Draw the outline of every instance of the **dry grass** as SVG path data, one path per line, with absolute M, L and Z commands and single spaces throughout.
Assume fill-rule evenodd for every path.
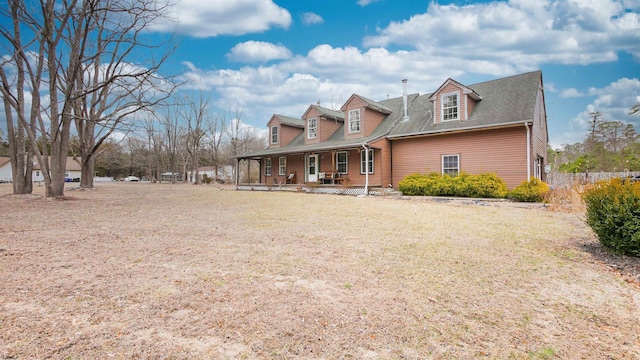
M 632 359 L 640 357 L 640 288 L 606 267 L 595 239 L 577 215 L 512 204 L 439 203 L 424 201 L 292 193 L 223 191 L 213 186 L 126 184 L 100 184 L 96 191 L 67 191 L 67 202 L 34 196 L 0 196 L 0 359 L 51 358 L 87 359 L 102 358 L 330 359 L 339 358 L 368 359 L 480 358 L 501 359 Z M 10 186 L 1 185 L 0 195 L 10 193 Z

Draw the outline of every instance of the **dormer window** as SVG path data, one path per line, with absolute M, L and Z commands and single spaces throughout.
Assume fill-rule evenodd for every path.
M 459 106 L 458 95 L 457 91 L 452 93 L 449 93 L 441 95 L 442 120 L 443 121 L 459 120 Z
M 307 121 L 307 127 L 308 137 L 309 139 L 313 139 L 317 138 L 317 118 L 309 118 Z
M 349 133 L 353 133 L 360 132 L 360 109 L 349 110 Z
M 271 144 L 278 144 L 279 140 L 278 139 L 278 126 L 272 126 L 271 129 Z

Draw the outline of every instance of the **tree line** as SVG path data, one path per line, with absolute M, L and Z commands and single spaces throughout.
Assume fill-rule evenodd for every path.
M 92 188 L 95 174 L 118 177 L 134 174 L 158 180 L 164 171 L 185 174 L 189 171 L 197 172 L 200 165 L 211 165 L 218 169 L 230 163 L 232 157 L 240 152 L 263 147 L 265 142 L 256 132 L 242 124 L 240 108 L 223 114 L 211 114 L 210 101 L 203 96 L 177 95 L 180 86 L 173 76 L 160 76 L 160 70 L 175 49 L 173 37 L 150 36 L 145 30 L 156 21 L 166 18 L 173 1 L 142 0 L 8 0 L 0 9 L 0 93 L 7 125 L 6 132 L 0 133 L 0 156 L 8 156 L 11 160 L 14 194 L 32 193 L 33 158 L 37 161 L 43 175 L 46 197 L 63 197 L 68 155 L 72 156 L 81 166 L 81 187 Z
M 557 149 L 548 148 L 548 159 L 554 171 L 572 173 L 640 171 L 640 138 L 633 124 L 615 120 L 604 120 L 605 115 L 599 112 L 592 112 L 589 124 L 589 129 L 585 136 L 583 141 L 572 144 L 563 144 L 561 148 Z M 630 115 L 638 114 L 640 110 L 640 104 L 636 104 L 629 111 Z

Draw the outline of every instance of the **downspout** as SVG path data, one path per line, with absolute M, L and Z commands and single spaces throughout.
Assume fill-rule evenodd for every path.
M 527 177 L 526 181 L 529 181 L 531 178 L 531 130 L 528 124 L 525 121 L 525 125 L 527 132 L 526 144 L 527 148 Z
M 369 179 L 368 164 L 369 158 L 368 153 L 369 149 L 367 148 L 366 144 L 362 144 L 362 148 L 364 149 L 365 153 L 365 182 L 364 195 L 366 196 L 368 195 Z

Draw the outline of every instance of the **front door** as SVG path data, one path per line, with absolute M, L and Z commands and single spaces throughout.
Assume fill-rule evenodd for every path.
M 319 155 L 309 155 L 308 157 L 307 168 L 307 176 L 308 182 L 317 182 L 318 180 L 318 159 Z

